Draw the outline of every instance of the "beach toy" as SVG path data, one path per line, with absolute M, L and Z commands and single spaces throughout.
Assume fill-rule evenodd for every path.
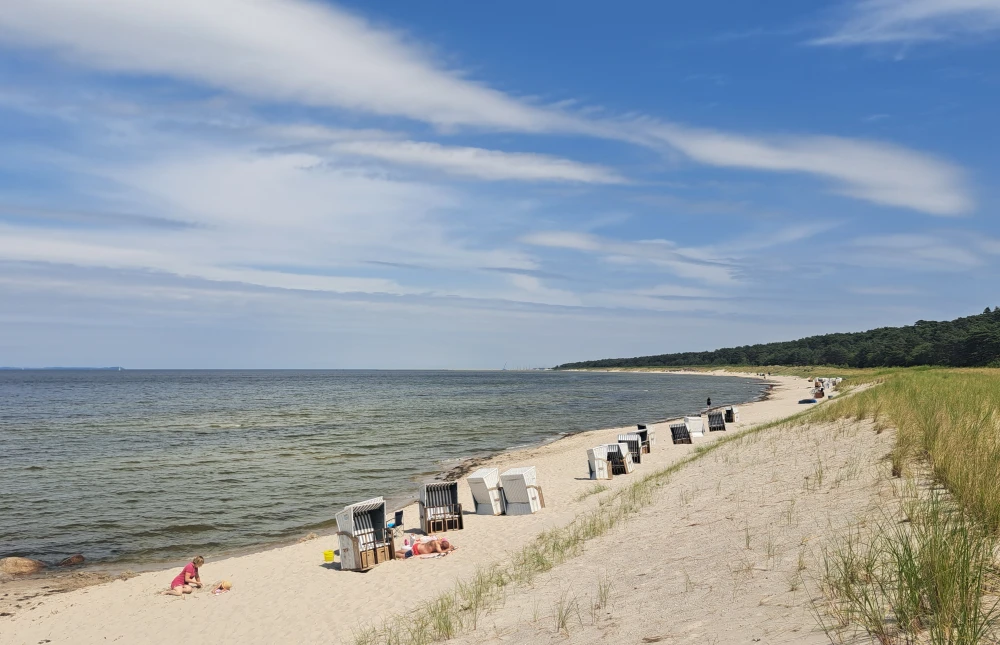
M 329 563 L 334 561 L 334 550 L 326 550 L 323 552 L 324 562 Z

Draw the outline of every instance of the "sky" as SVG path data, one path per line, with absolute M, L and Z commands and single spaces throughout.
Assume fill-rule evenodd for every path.
M 317 0 L 13 0 L 0 13 L 0 366 L 121 365 L 130 368 L 457 368 L 545 367 L 568 361 L 700 350 L 963 316 L 998 304 L 1000 165 L 1000 0 L 882 0 L 664 3 L 652 2 L 328 2 Z

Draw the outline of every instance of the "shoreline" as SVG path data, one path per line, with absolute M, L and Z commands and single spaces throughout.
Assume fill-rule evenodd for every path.
M 536 465 L 548 507 L 535 515 L 490 517 L 467 514 L 465 530 L 454 532 L 454 540 L 462 549 L 453 556 L 433 563 L 389 561 L 364 574 L 342 572 L 322 563 L 322 550 L 336 547 L 328 534 L 313 539 L 255 548 L 245 553 L 210 558 L 202 573 L 209 581 L 221 577 L 230 578 L 242 593 L 228 596 L 253 605 L 257 593 L 268 596 L 268 576 L 259 573 L 287 567 L 310 595 L 297 601 L 312 604 L 312 595 L 334 595 L 353 610 L 349 615 L 359 623 L 369 623 L 379 615 L 371 600 L 391 591 L 385 586 L 393 580 L 406 586 L 414 583 L 409 573 L 417 568 L 436 575 L 422 581 L 421 589 L 429 593 L 473 572 L 476 567 L 492 560 L 501 552 L 516 548 L 542 531 L 566 524 L 596 501 L 597 495 L 587 496 L 595 483 L 586 477 L 586 448 L 613 440 L 616 433 L 635 429 L 631 426 L 590 430 L 561 435 L 543 443 L 481 457 L 472 457 L 438 474 L 454 476 L 459 468 L 467 471 L 459 479 L 460 499 L 467 509 L 471 498 L 465 476 L 470 468 L 486 464 L 503 469 L 515 465 Z M 61 593 L 65 580 L 87 574 L 80 570 L 30 579 L 21 579 L 0 585 L 0 612 L 15 615 L 0 618 L 0 626 L 17 628 L 19 634 L 42 616 L 29 605 L 41 602 L 62 614 L 58 619 L 43 620 L 48 631 L 37 632 L 47 637 L 59 631 L 68 606 L 88 606 L 91 599 L 114 604 L 127 599 L 128 616 L 110 621 L 125 637 L 144 623 L 131 620 L 148 612 L 173 616 L 182 605 L 150 597 L 172 577 L 173 567 L 158 562 L 136 577 Z M 761 423 L 789 416 L 799 409 L 795 404 L 806 381 L 798 377 L 773 377 L 763 381 L 772 387 L 755 401 L 740 403 L 742 420 L 724 434 L 737 433 Z M 673 445 L 664 421 L 648 423 L 661 426 L 656 447 L 634 474 L 599 483 L 613 489 L 628 484 L 647 469 L 665 467 L 699 445 L 714 440 L 714 436 L 697 439 L 695 445 Z M 346 636 L 354 625 L 319 623 L 330 641 Z M 412 533 L 418 523 L 416 503 L 403 506 L 405 526 Z M 712 375 L 760 378 L 752 374 L 718 372 Z M 11 612 L 12 595 L 27 599 Z M 254 632 L 248 636 L 251 642 L 265 642 Z M 296 591 L 288 591 L 293 598 L 302 595 Z M 206 596 L 197 594 L 193 600 L 200 601 Z M 405 605 L 411 598 L 396 599 Z
M 52 564 L 40 573 L 18 577 L 7 581 L 0 574 L 0 584 L 22 583 L 27 590 L 41 589 L 43 585 L 59 586 L 68 581 L 73 588 L 79 588 L 80 579 L 92 579 L 91 584 L 101 584 L 124 576 L 128 578 L 136 575 L 169 570 L 182 567 L 187 560 L 159 560 L 143 564 L 129 561 L 113 562 L 97 562 L 62 568 Z M 556 433 L 531 444 L 524 444 L 477 455 L 449 460 L 453 465 L 413 476 L 421 481 L 457 481 L 482 466 L 502 456 L 516 457 L 521 453 L 538 449 L 582 434 L 623 430 L 633 426 L 617 426 L 606 428 L 595 428 Z M 210 556 L 219 560 L 263 553 L 334 535 L 337 529 L 335 524 L 317 530 L 304 527 L 301 534 L 274 541 L 224 549 Z M 764 377 L 742 372 L 653 369 L 634 369 L 626 368 L 596 369 L 561 370 L 569 372 L 609 372 L 643 374 L 668 374 L 680 376 L 721 376 L 757 379 L 768 385 L 763 392 L 751 400 L 735 403 L 726 403 L 716 407 L 731 405 L 743 406 L 770 399 L 773 386 Z M 416 505 L 419 494 L 415 491 L 392 496 L 385 496 L 387 514 Z M 645 421 L 649 425 L 664 424 L 681 419 L 683 415 Z M 705 413 L 703 408 L 686 413 L 686 415 Z M 334 522 L 332 515 L 329 522 Z

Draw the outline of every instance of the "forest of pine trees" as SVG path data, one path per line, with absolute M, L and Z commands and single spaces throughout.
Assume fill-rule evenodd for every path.
M 985 309 L 982 314 L 941 322 L 921 320 L 910 326 L 881 328 L 863 332 L 826 334 L 797 340 L 719 349 L 714 351 L 677 353 L 638 357 L 584 361 L 560 365 L 555 369 L 621 367 L 649 367 L 723 365 L 833 365 L 849 367 L 900 367 L 922 365 L 961 367 L 988 366 L 1000 367 L 1000 307 Z

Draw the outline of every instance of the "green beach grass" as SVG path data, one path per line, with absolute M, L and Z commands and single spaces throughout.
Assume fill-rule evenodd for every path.
M 864 370 L 811 367 L 761 366 L 726 370 L 803 376 L 844 376 L 841 392 L 858 391 L 784 419 L 759 426 L 696 448 L 689 456 L 599 499 L 597 507 L 584 513 L 565 526 L 543 532 L 507 560 L 479 568 L 473 577 L 410 612 L 387 618 L 382 624 L 355 631 L 355 645 L 422 645 L 446 640 L 475 629 L 481 617 L 514 586 L 530 584 L 534 577 L 582 553 L 587 542 L 608 533 L 653 502 L 657 492 L 676 471 L 724 446 L 755 439 L 754 435 L 779 427 L 844 419 L 873 420 L 877 430 L 895 429 L 897 437 L 890 457 L 894 476 L 910 478 L 909 489 L 916 491 L 915 475 L 929 471 L 937 488 L 930 495 L 914 493 L 904 504 L 904 521 L 887 513 L 882 518 L 864 518 L 854 530 L 834 541 L 824 552 L 823 599 L 814 606 L 818 621 L 833 642 L 843 642 L 846 631 L 862 629 L 879 644 L 922 643 L 961 645 L 996 642 L 998 578 L 995 563 L 1000 519 L 1000 369 L 940 369 L 920 368 Z M 565 630 L 575 604 L 567 598 L 556 615 L 559 630 Z
M 812 408 L 791 417 L 754 427 L 738 434 L 725 436 L 711 443 L 699 446 L 687 457 L 667 467 L 648 474 L 628 485 L 600 498 L 597 507 L 578 516 L 568 525 L 542 532 L 523 548 L 511 554 L 506 562 L 496 562 L 478 569 L 470 580 L 458 583 L 454 588 L 421 605 L 412 612 L 387 617 L 381 624 L 355 630 L 354 645 L 424 645 L 449 639 L 476 628 L 481 617 L 501 600 L 510 587 L 530 584 L 535 577 L 572 558 L 582 554 L 586 543 L 607 533 L 632 517 L 654 501 L 656 491 L 667 483 L 672 475 L 688 464 L 705 456 L 726 445 L 750 440 L 752 436 L 769 429 L 795 425 L 814 412 Z M 610 587 L 599 583 L 598 596 L 606 599 Z M 572 600 L 567 600 L 563 610 L 570 606 Z

